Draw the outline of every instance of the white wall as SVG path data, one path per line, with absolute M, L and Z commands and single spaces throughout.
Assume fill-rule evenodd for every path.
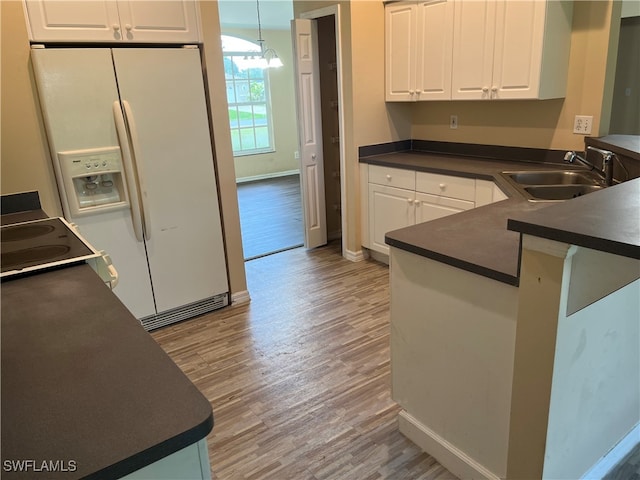
M 533 478 L 555 480 L 580 478 L 640 422 L 640 354 L 638 350 L 640 343 L 640 261 L 608 253 L 530 236 L 523 235 L 522 250 L 508 456 L 507 479 Z
M 640 421 L 640 348 L 640 280 L 637 280 L 569 316 L 563 315 L 565 302 L 561 307 L 558 323 L 543 477 L 548 479 L 579 478 L 587 471 Z

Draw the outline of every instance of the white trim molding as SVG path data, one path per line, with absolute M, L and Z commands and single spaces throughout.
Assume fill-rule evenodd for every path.
M 231 294 L 231 304 L 234 305 L 239 305 L 247 303 L 250 303 L 251 300 L 250 295 L 248 290 L 242 290 L 244 291 L 236 292 Z

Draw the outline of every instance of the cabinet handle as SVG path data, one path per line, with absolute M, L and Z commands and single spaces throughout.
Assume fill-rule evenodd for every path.
M 446 188 L 446 184 L 444 183 L 440 183 L 439 186 L 440 189 L 444 189 Z
M 409 198 L 407 198 L 408 204 L 412 205 L 411 204 L 413 203 L 413 199 Z
M 414 205 L 418 206 L 420 205 L 420 201 L 416 199 L 413 203 L 414 203 Z
M 412 97 L 415 93 L 415 91 L 413 90 L 409 90 L 410 95 L 412 95 Z
M 482 90 L 483 93 L 488 93 L 489 89 L 488 87 L 483 87 Z
M 128 24 L 126 24 L 125 27 L 127 31 L 131 31 L 132 29 L 132 25 Z
M 390 181 L 391 181 L 392 177 L 391 175 L 387 174 L 386 177 L 387 180 Z
M 112 27 L 114 31 L 119 31 L 120 29 L 120 25 L 116 24 L 113 24 Z

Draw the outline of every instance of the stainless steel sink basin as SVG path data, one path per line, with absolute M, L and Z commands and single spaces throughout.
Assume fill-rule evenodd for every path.
M 600 185 L 600 180 L 599 176 L 589 171 L 527 171 L 525 172 L 505 172 L 515 183 L 526 185 L 571 185 L 575 184 L 586 185 Z
M 544 171 L 508 171 L 502 172 L 503 176 L 530 201 L 563 201 L 602 189 L 604 185 L 600 176 L 589 170 L 546 170 Z
M 524 187 L 524 190 L 535 199 L 540 200 L 545 200 L 558 201 L 570 199 L 603 189 L 604 187 L 600 185 L 540 185 Z

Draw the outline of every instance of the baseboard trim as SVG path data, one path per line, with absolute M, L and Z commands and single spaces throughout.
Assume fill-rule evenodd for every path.
M 287 176 L 295 175 L 299 175 L 299 170 L 288 170 L 290 171 L 277 172 L 246 177 L 238 178 L 236 179 L 236 183 L 243 183 L 262 180 Z
M 231 301 L 232 305 L 240 305 L 245 303 L 249 303 L 251 301 L 249 292 L 248 290 L 244 290 L 239 292 L 233 293 L 231 295 Z
M 421 448 L 425 452 L 432 456 L 443 466 L 456 476 L 462 479 L 472 478 L 475 480 L 500 480 L 500 477 L 491 472 L 434 432 L 422 424 L 403 409 L 399 414 L 398 420 L 400 432 Z
M 363 251 L 362 250 L 356 251 L 344 250 L 343 255 L 344 258 L 353 262 L 358 262 L 362 261 L 366 259 L 366 257 Z
M 592 479 L 602 479 L 608 473 L 633 450 L 640 440 L 640 424 L 637 424 L 632 430 L 593 466 L 581 477 L 581 480 Z

